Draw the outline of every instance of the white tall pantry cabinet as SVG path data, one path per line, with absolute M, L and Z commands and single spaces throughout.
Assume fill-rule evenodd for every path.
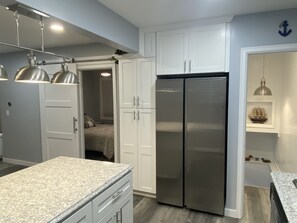
M 155 194 L 156 192 L 156 179 L 155 134 L 155 82 L 156 78 L 155 71 L 155 64 L 154 59 L 134 59 L 132 60 L 120 60 L 119 65 L 119 89 L 120 111 L 120 157 L 121 163 L 132 164 L 134 168 L 133 171 L 133 188 L 138 191 Z

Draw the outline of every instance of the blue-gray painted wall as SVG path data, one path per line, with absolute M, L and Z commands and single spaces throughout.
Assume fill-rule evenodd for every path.
M 243 102 L 239 103 L 239 84 L 240 64 L 241 48 L 268 45 L 275 45 L 293 43 L 297 43 L 297 9 L 292 9 L 288 10 L 284 10 L 238 16 L 235 16 L 231 22 L 231 40 L 230 63 L 229 101 L 228 144 L 227 191 L 227 198 L 226 207 L 232 209 L 236 209 L 236 197 L 241 195 L 236 195 L 237 179 L 237 174 L 238 150 L 237 146 L 238 142 L 238 114 L 239 108 Z M 278 34 L 279 24 L 284 20 L 288 20 L 290 27 L 293 31 L 289 36 L 284 38 Z
M 131 52 L 138 52 L 139 46 L 139 29 L 135 26 L 96 0 L 61 0 L 19 0 L 17 1 L 31 7 L 37 9 L 57 18 L 65 21 L 97 35 L 101 37 L 105 44 Z

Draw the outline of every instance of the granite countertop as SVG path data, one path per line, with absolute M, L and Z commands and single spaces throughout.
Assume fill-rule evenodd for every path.
M 283 208 L 290 223 L 297 223 L 297 189 L 293 183 L 292 181 L 297 178 L 297 174 L 278 172 L 272 172 L 271 175 L 275 186 L 282 204 Z
M 133 168 L 129 165 L 112 163 L 65 157 L 59 157 L 48 161 L 17 172 L 0 178 L 0 222 L 6 223 L 13 222 L 58 222 L 66 218 L 102 192 L 111 185 L 129 172 Z

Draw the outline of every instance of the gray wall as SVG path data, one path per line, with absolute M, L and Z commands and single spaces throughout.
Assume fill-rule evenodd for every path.
M 27 64 L 26 57 L 27 52 L 0 54 L 0 64 L 2 64 L 8 72 L 10 80 L 7 82 L 0 82 L 0 98 L 1 116 L 3 136 L 3 146 L 4 158 L 16 159 L 31 162 L 42 162 L 41 143 L 40 114 L 39 101 L 39 92 L 38 85 L 34 84 L 15 83 L 13 80 L 17 69 Z M 90 45 L 86 45 L 52 49 L 48 50 L 76 57 L 99 56 L 108 54 L 109 55 L 114 53 L 114 49 L 98 44 L 92 44 Z M 43 56 L 37 56 L 37 60 L 46 59 L 56 59 L 55 57 Z M 10 116 L 5 116 L 5 110 L 10 110 Z M 11 108 L 8 107 L 8 101 L 12 102 Z
M 138 52 L 139 44 L 139 33 L 138 28 L 102 4 L 95 0 L 62 0 L 64 1 L 56 0 L 43 0 L 42 3 L 38 0 L 19 0 L 17 1 L 36 9 L 37 9 L 55 17 L 93 33 L 101 37 L 105 44 L 125 50 Z
M 237 174 L 238 150 L 237 146 L 238 140 L 238 112 L 242 102 L 239 102 L 239 85 L 240 63 L 240 58 L 241 48 L 246 47 L 292 43 L 297 43 L 297 9 L 292 9 L 290 10 L 285 10 L 254 14 L 239 16 L 235 16 L 231 23 L 231 38 L 230 67 L 229 100 L 228 145 L 227 188 L 227 195 L 226 207 L 232 209 L 236 209 L 236 197 L 241 195 L 236 195 L 237 179 Z M 285 19 L 288 21 L 293 31 L 291 35 L 285 38 L 280 36 L 278 33 L 278 26 Z

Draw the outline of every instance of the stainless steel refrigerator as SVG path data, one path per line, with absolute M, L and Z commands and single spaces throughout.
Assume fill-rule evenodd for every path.
M 188 78 L 157 79 L 156 88 L 156 149 L 157 171 L 157 201 L 163 203 L 179 206 L 220 215 L 224 215 L 225 197 L 226 160 L 227 106 L 227 93 L 228 79 L 226 74 L 220 74 L 215 76 Z

